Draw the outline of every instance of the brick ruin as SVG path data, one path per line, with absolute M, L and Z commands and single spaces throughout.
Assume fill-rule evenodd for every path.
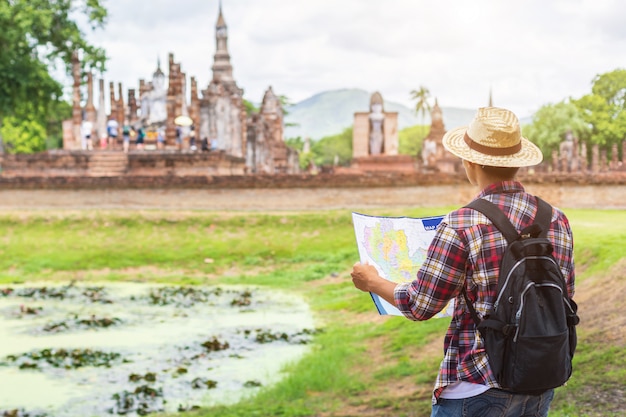
M 550 156 L 544 155 L 544 160 L 539 166 L 519 169 L 521 173 L 527 172 L 531 174 L 563 174 L 581 177 L 594 176 L 599 174 L 608 175 L 622 173 L 626 173 L 626 140 L 622 141 L 620 146 L 614 144 L 609 148 L 602 148 L 598 144 L 594 144 L 589 148 L 588 144 L 574 137 L 571 132 L 566 132 L 565 137 L 558 150 L 554 150 Z M 436 100 L 431 112 L 431 118 L 432 122 L 429 133 L 423 142 L 420 157 L 417 161 L 416 170 L 420 172 L 457 173 L 463 173 L 462 165 L 459 159 L 445 150 L 442 144 L 442 140 L 446 130 L 443 123 L 442 112 Z M 619 146 L 623 157 L 619 158 Z
M 295 173 L 299 171 L 298 152 L 285 145 L 283 134 L 283 106 L 270 87 L 266 91 L 261 109 L 248 115 L 244 104 L 243 89 L 237 86 L 227 46 L 228 35 L 226 23 L 220 5 L 216 28 L 216 49 L 212 71 L 212 79 L 206 88 L 200 91 L 195 77 L 191 77 L 188 92 L 187 75 L 171 53 L 168 57 L 167 76 L 163 71 L 159 60 L 151 81 L 140 79 L 138 89 L 128 89 L 126 102 L 121 83 L 110 82 L 108 88 L 110 108 L 107 114 L 104 102 L 105 95 L 104 80 L 99 80 L 99 101 L 97 107 L 94 103 L 93 74 L 87 74 L 86 84 L 87 94 L 85 105 L 81 104 L 82 81 L 78 54 L 73 55 L 73 102 L 72 121 L 65 124 L 63 149 L 69 151 L 86 150 L 85 141 L 80 128 L 86 120 L 92 123 L 91 136 L 94 140 L 94 151 L 117 151 L 122 149 L 122 130 L 124 126 L 145 130 L 145 151 L 157 150 L 157 137 L 161 134 L 165 139 L 160 151 L 213 152 L 240 159 L 242 171 L 250 173 Z M 117 121 L 119 133 L 115 141 L 99 146 L 99 140 L 107 137 L 106 125 L 109 120 Z M 176 124 L 176 119 L 179 115 L 191 118 L 191 125 Z M 129 148 L 134 151 L 134 139 Z
M 105 80 L 99 79 L 97 105 L 95 101 L 93 74 L 87 74 L 85 104 L 81 106 L 81 78 L 79 55 L 74 53 L 72 60 L 73 90 L 72 118 L 63 123 L 64 149 L 35 155 L 0 155 L 3 178 L 63 177 L 99 177 L 214 176 L 300 174 L 298 153 L 285 145 L 283 134 L 284 114 L 280 99 L 270 87 L 266 90 L 259 111 L 248 114 L 243 103 L 243 89 L 236 84 L 227 46 L 228 31 L 220 6 L 216 27 L 216 47 L 211 80 L 205 89 L 200 89 L 196 77 L 189 77 L 189 98 L 187 102 L 187 76 L 171 52 L 168 56 L 167 74 L 162 70 L 160 60 L 150 82 L 140 78 L 138 88 L 128 89 L 125 101 L 121 83 L 108 82 L 110 110 L 105 110 Z M 353 145 L 353 159 L 350 167 L 333 167 L 335 178 L 358 183 L 357 176 L 367 175 L 371 184 L 373 174 L 385 174 L 399 181 L 420 182 L 425 178 L 446 181 L 450 178 L 465 180 L 460 160 L 444 150 L 441 142 L 446 130 L 437 100 L 431 111 L 431 126 L 418 155 L 398 155 L 398 113 L 384 111 L 384 102 L 380 93 L 374 93 L 370 99 L 370 110 L 354 112 Z M 573 181 L 583 184 L 626 182 L 626 140 L 609 148 L 586 144 L 567 132 L 561 145 L 538 166 L 520 169 L 520 176 L 538 181 Z M 120 126 L 129 125 L 146 129 L 146 152 L 134 151 L 125 156 L 121 151 L 121 133 L 108 150 L 116 154 L 112 156 L 95 146 L 93 153 L 81 150 L 81 125 L 85 120 L 91 122 L 93 138 L 106 137 L 106 122 L 114 118 Z M 191 150 L 189 126 L 176 126 L 175 119 L 183 114 L 192 120 L 198 144 L 195 152 Z M 160 129 L 165 135 L 165 149 L 156 151 L 156 137 Z M 183 144 L 176 143 L 177 130 L 183 132 Z M 207 145 L 203 152 L 201 144 L 204 140 Z

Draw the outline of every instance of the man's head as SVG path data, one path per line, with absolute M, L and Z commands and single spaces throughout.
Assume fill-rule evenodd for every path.
M 515 168 L 536 165 L 542 161 L 543 155 L 538 147 L 522 136 L 518 119 L 510 110 L 494 107 L 479 108 L 474 118 L 468 126 L 460 127 L 447 132 L 443 138 L 443 145 L 448 151 L 464 160 L 481 166 L 507 168 Z

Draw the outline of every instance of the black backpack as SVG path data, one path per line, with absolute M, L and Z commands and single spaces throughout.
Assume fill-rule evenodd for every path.
M 565 279 L 553 255 L 553 246 L 546 236 L 550 226 L 552 207 L 538 197 L 538 212 L 532 225 L 518 233 L 507 217 L 495 204 L 483 199 L 474 200 L 466 206 L 482 213 L 489 218 L 505 237 L 508 244 L 501 261 L 495 302 L 486 317 L 481 321 L 465 290 L 463 294 L 473 319 L 484 341 L 489 363 L 496 379 L 503 389 L 516 393 L 535 394 L 563 385 L 572 374 L 572 360 L 577 343 L 576 326 L 579 321 L 576 304 L 568 295 Z

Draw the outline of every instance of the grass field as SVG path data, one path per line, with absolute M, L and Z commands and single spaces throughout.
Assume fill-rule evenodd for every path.
M 126 280 L 191 284 L 245 284 L 298 292 L 307 298 L 324 333 L 319 334 L 310 354 L 288 368 L 288 376 L 276 385 L 265 388 L 256 396 L 231 406 L 200 410 L 189 414 L 201 416 L 429 416 L 432 385 L 441 359 L 442 340 L 447 324 L 445 318 L 417 323 L 402 318 L 378 316 L 368 295 L 354 289 L 349 276 L 350 267 L 358 259 L 350 212 L 338 211 L 269 214 L 153 211 L 61 211 L 49 212 L 0 212 L 0 284 L 29 281 L 66 280 L 113 281 Z M 616 416 L 625 414 L 626 360 L 623 337 L 597 337 L 612 328 L 611 310 L 623 307 L 587 297 L 588 301 L 581 303 L 581 322 L 574 375 L 566 387 L 558 388 L 551 416 Z M 566 210 L 574 231 L 578 297 L 603 285 L 617 295 L 625 291 L 626 211 Z M 404 210 L 378 210 L 368 214 L 419 216 L 437 215 L 448 211 L 450 206 L 436 209 Z M 593 312 L 608 316 L 592 326 L 585 323 L 585 316 Z

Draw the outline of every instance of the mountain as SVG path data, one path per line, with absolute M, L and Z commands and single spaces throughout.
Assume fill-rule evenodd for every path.
M 369 112 L 369 102 L 372 93 L 359 89 L 340 89 L 320 93 L 286 108 L 288 114 L 285 118 L 285 124 L 297 124 L 285 128 L 284 138 L 303 137 L 308 137 L 313 140 L 318 140 L 326 136 L 338 134 L 352 126 L 355 112 Z M 413 110 L 401 104 L 385 100 L 384 105 L 385 112 L 398 112 L 398 130 L 420 124 L 431 124 L 430 115 L 426 114 L 424 118 L 415 114 Z M 445 128 L 449 129 L 468 124 L 475 114 L 475 110 L 441 106 Z

